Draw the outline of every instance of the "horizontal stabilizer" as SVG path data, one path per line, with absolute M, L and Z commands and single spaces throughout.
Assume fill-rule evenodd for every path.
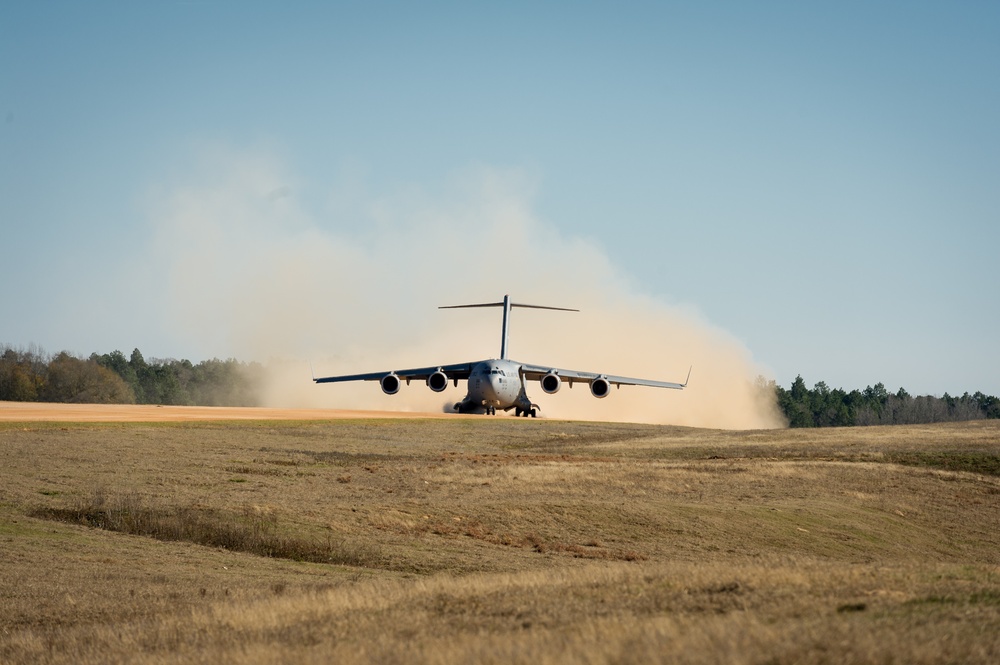
M 559 311 L 568 311 L 577 312 L 581 310 L 576 309 L 544 306 L 516 303 L 510 303 L 511 309 L 516 307 L 523 308 L 541 309 Z M 472 304 L 449 306 L 440 306 L 439 309 L 466 308 L 502 307 L 504 307 L 504 302 Z
M 509 295 L 505 295 L 503 301 L 492 303 L 485 303 L 450 306 L 443 306 L 438 309 L 464 308 L 503 307 L 503 313 L 500 359 L 508 359 L 508 344 L 509 314 L 511 309 L 516 307 L 548 310 L 577 312 L 580 310 L 574 309 L 514 303 L 510 301 Z

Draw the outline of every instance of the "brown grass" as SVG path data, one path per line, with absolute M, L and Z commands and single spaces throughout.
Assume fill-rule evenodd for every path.
M 1000 646 L 1000 423 L 812 431 L 730 432 L 636 425 L 479 418 L 475 419 L 147 424 L 0 423 L 0 662 L 649 662 L 995 662 Z
M 148 506 L 137 492 L 132 491 L 108 498 L 103 488 L 98 488 L 89 499 L 81 501 L 71 507 L 40 507 L 30 512 L 31 517 L 75 523 L 95 528 L 169 541 L 181 541 L 261 556 L 317 563 L 330 563 L 372 568 L 391 568 L 391 562 L 382 559 L 377 551 L 358 546 L 347 546 L 329 533 L 324 539 L 298 537 L 277 532 L 275 516 L 272 511 L 255 506 L 245 506 L 241 514 L 194 506 Z

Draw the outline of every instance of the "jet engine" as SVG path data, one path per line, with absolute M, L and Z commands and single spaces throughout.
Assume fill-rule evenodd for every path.
M 597 398 L 603 398 L 609 395 L 611 385 L 605 377 L 599 377 L 590 382 L 590 389 L 593 396 Z
M 380 379 L 380 384 L 381 388 L 385 394 L 392 395 L 396 394 L 399 390 L 401 385 L 400 379 L 393 371 Z
M 554 372 L 549 372 L 540 379 L 540 384 L 543 391 L 548 394 L 554 394 L 558 392 L 561 387 L 561 379 L 559 375 Z
M 427 380 L 427 385 L 433 392 L 443 392 L 447 387 L 449 379 L 443 371 L 439 370 L 429 376 Z

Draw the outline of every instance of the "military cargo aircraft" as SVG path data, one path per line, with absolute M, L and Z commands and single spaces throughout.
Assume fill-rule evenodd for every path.
M 675 389 L 685 389 L 690 378 L 690 369 L 685 383 L 675 383 L 556 368 L 514 361 L 507 357 L 510 314 L 512 308 L 525 308 L 561 311 L 580 311 L 573 309 L 513 303 L 506 294 L 502 302 L 447 306 L 438 309 L 503 307 L 503 316 L 500 357 L 495 359 L 420 368 L 314 378 L 315 383 L 329 383 L 355 381 L 378 381 L 384 393 L 391 395 L 398 393 L 404 380 L 408 385 L 413 380 L 424 381 L 432 391 L 443 392 L 451 381 L 457 387 L 460 380 L 468 380 L 468 394 L 452 408 L 459 413 L 483 413 L 495 416 L 498 408 L 506 412 L 514 409 L 516 416 L 536 417 L 540 407 L 529 399 L 526 393 L 527 381 L 538 380 L 543 393 L 556 394 L 565 381 L 571 388 L 574 383 L 587 383 L 594 398 L 607 398 L 612 386 L 631 385 Z

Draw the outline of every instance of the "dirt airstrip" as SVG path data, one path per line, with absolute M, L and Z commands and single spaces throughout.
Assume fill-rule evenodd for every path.
M 454 414 L 393 411 L 364 411 L 352 410 L 243 407 L 170 406 L 156 405 L 88 404 L 0 402 L 0 421 L 14 422 L 33 421 L 64 422 L 176 422 L 218 420 L 320 420 L 366 418 L 448 418 L 461 417 Z

